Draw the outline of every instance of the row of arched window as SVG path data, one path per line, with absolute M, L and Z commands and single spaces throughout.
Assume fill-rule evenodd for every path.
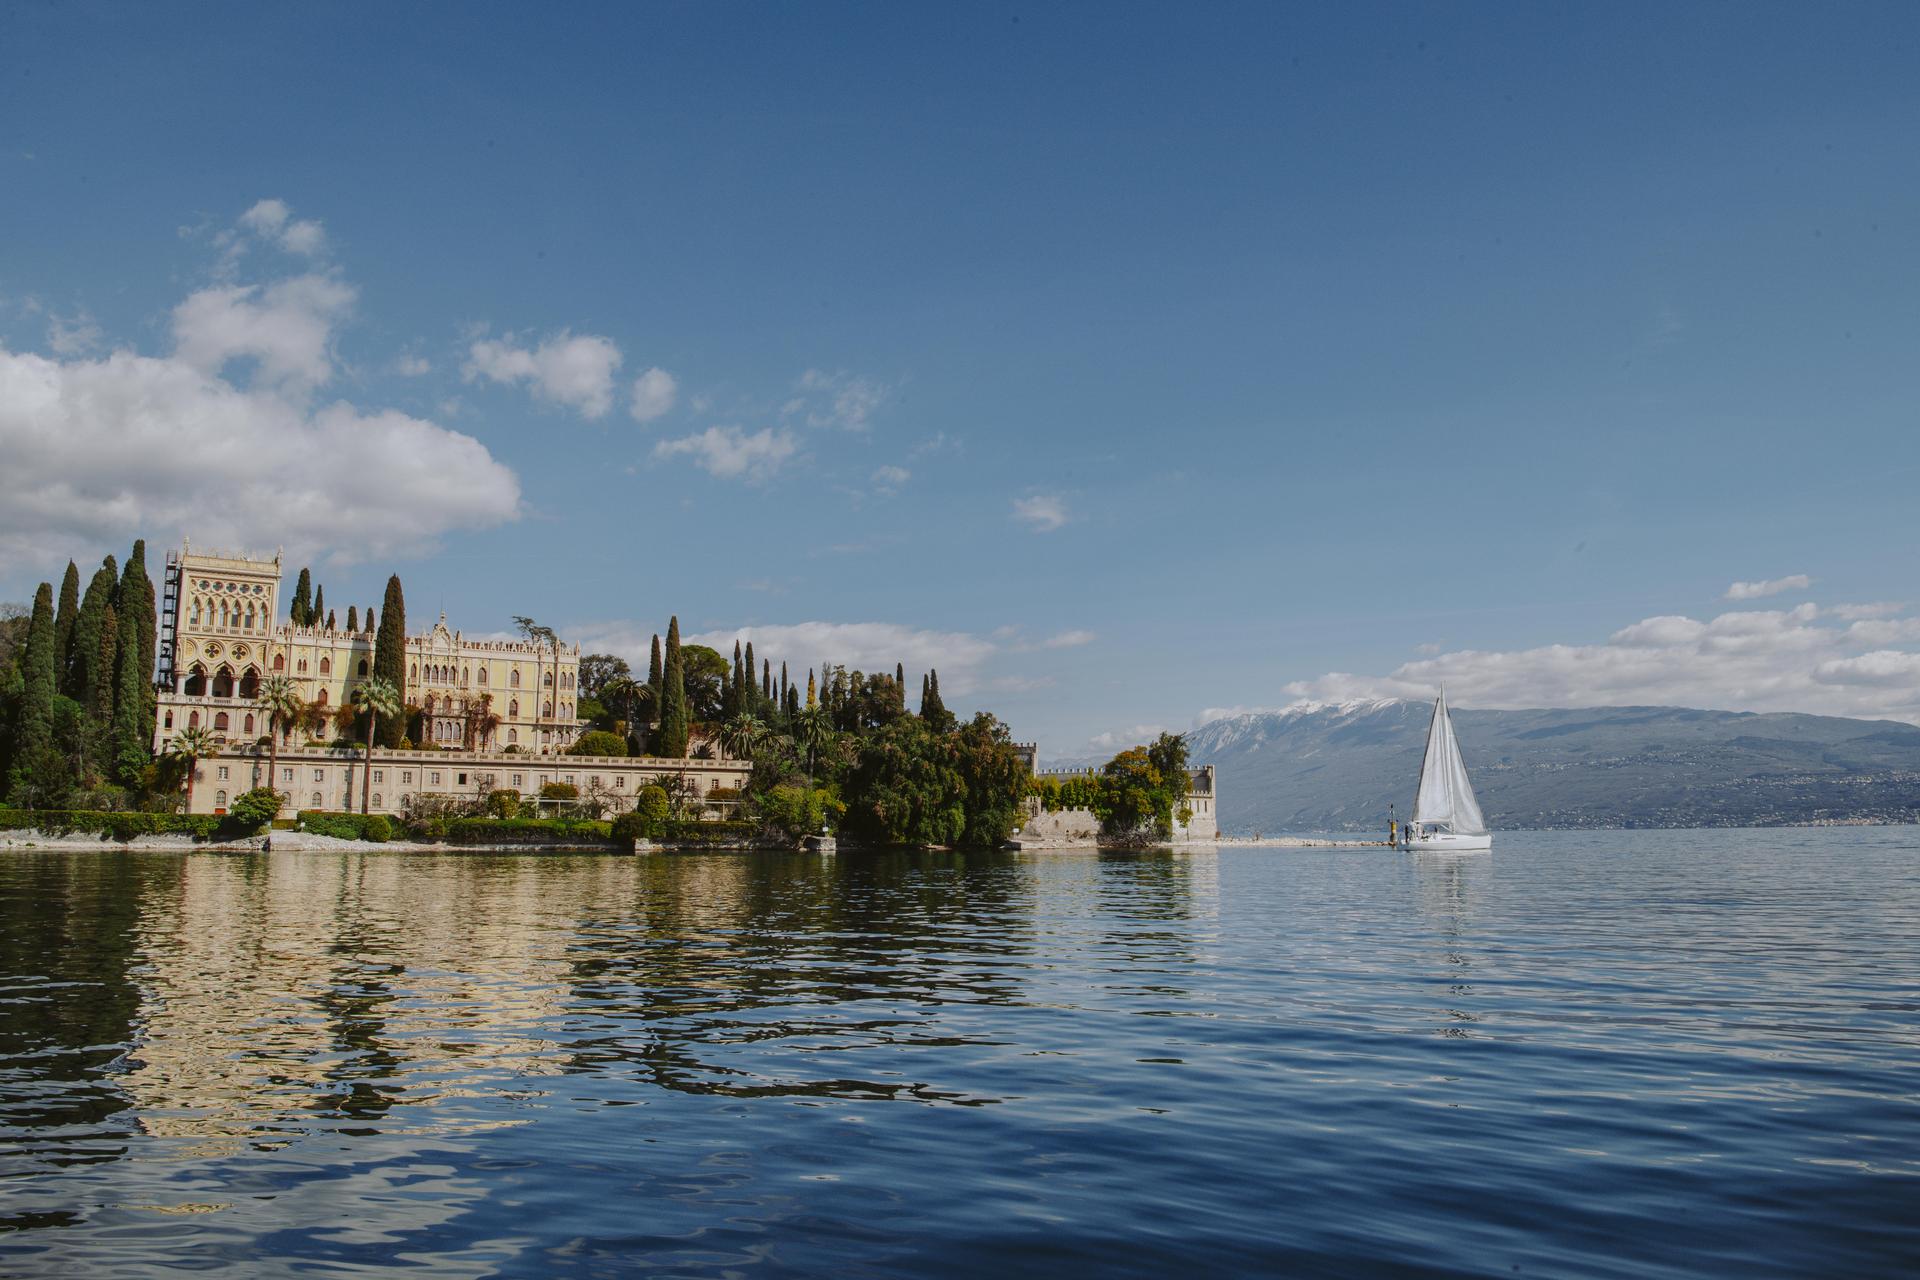
M 192 602 L 189 625 L 196 627 L 204 626 L 265 632 L 269 629 L 271 620 L 263 605 L 256 607 L 255 603 L 223 600 L 214 601 L 195 596 Z

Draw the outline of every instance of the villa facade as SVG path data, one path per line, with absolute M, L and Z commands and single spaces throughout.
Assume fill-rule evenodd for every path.
M 290 677 L 307 703 L 328 718 L 296 733 L 295 743 L 328 743 L 340 736 L 334 717 L 373 668 L 375 628 L 351 631 L 320 626 L 297 627 L 281 619 L 282 560 L 195 551 L 184 543 L 181 551 L 168 553 L 160 616 L 156 751 L 186 728 L 200 726 L 233 745 L 254 743 L 267 733 L 266 717 L 256 704 L 260 682 L 272 674 Z M 577 739 L 582 727 L 576 715 L 579 648 L 508 639 L 470 639 L 447 626 L 444 614 L 429 631 L 407 636 L 405 698 L 407 708 L 421 712 L 420 746 L 474 750 L 517 748 L 521 754 L 546 755 L 563 751 Z

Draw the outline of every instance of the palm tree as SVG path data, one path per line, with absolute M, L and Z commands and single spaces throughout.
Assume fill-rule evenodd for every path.
M 750 713 L 742 712 L 726 723 L 721 730 L 720 741 L 724 750 L 737 758 L 750 759 L 760 743 L 764 732 L 764 727 L 759 719 Z
M 282 732 L 297 722 L 306 706 L 294 680 L 284 675 L 270 675 L 259 686 L 256 705 L 267 714 L 270 740 L 269 789 L 277 791 L 277 755 Z
M 185 729 L 168 744 L 166 753 L 169 757 L 183 762 L 186 770 L 186 809 L 190 814 L 194 785 L 199 761 L 218 752 L 219 744 L 214 734 L 206 728 L 196 725 Z
M 542 684 L 544 656 L 539 649 L 539 643 L 545 641 L 552 645 L 555 655 L 553 694 L 557 711 L 558 687 L 558 644 L 557 635 L 553 629 L 539 624 L 527 616 L 515 615 L 513 620 L 517 628 L 536 649 L 535 712 L 535 742 L 536 750 L 541 744 L 541 727 L 544 717 L 542 713 L 541 692 L 546 686 Z
M 349 703 L 368 717 L 365 759 L 363 766 L 363 814 L 370 812 L 369 803 L 372 749 L 379 716 L 383 714 L 390 716 L 399 715 L 400 699 L 398 691 L 390 681 L 376 676 L 362 682 L 349 693 Z
M 831 742 L 833 735 L 832 725 L 824 706 L 817 705 L 806 708 L 794 719 L 795 738 L 808 750 L 808 788 L 811 793 L 815 759 L 818 751 Z
M 477 700 L 468 702 L 464 710 L 464 747 L 469 750 L 485 747 L 501 722 L 501 717 L 492 711 L 492 694 L 481 694 Z
M 603 705 L 615 714 L 615 719 L 626 721 L 628 734 L 634 733 L 636 723 L 643 731 L 650 727 L 652 711 L 656 693 L 652 686 L 644 681 L 636 681 L 630 676 L 617 676 L 606 682 L 601 688 L 600 697 Z

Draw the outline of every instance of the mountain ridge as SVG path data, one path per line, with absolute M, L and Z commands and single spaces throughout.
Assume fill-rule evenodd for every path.
M 1477 795 L 1494 829 L 1907 822 L 1920 818 L 1920 728 L 1902 722 L 1787 713 L 1729 712 L 1667 705 L 1501 710 L 1449 709 Z M 1390 805 L 1403 818 L 1410 806 L 1430 715 L 1430 703 L 1375 699 L 1293 706 L 1212 720 L 1187 736 L 1192 761 L 1217 767 L 1220 827 L 1228 834 L 1385 829 Z

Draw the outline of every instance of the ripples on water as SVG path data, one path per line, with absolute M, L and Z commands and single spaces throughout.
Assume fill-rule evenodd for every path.
M 1165 1274 L 1428 1275 L 1910 1275 L 1920 1263 L 1920 859 L 1913 830 L 1502 835 L 1496 856 L 1427 861 L 1378 850 L 1004 856 L 568 858 L 11 854 L 0 869 L 0 1274 L 114 1276 L 416 1273 L 423 1276 Z

